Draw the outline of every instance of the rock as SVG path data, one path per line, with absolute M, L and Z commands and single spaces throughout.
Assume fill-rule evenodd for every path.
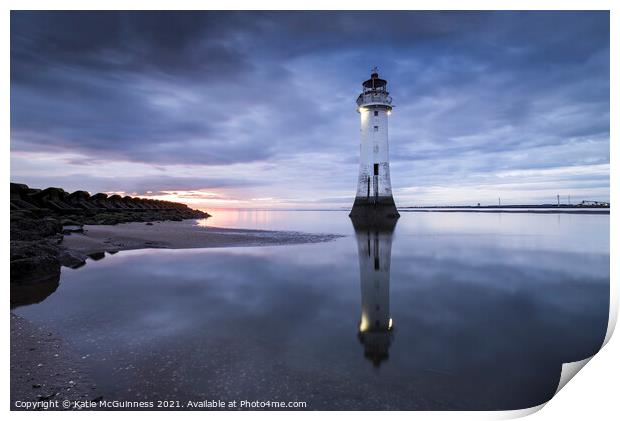
M 61 263 L 59 254 L 59 246 L 62 239 L 62 226 L 57 219 L 49 217 L 39 218 L 31 212 L 15 212 L 11 211 L 11 220 L 10 263 L 11 307 L 40 302 L 56 290 L 59 284 Z
M 10 283 L 10 305 L 11 309 L 21 306 L 33 304 L 41 302 L 53 293 L 55 292 L 59 285 L 59 277 L 57 278 L 53 278 L 46 282 L 40 282 L 32 284 L 24 283 Z
M 102 210 L 97 204 L 92 201 L 89 193 L 85 191 L 75 191 L 67 196 L 67 201 L 72 205 L 77 208 L 81 208 L 88 211 L 94 211 L 96 212 Z
M 123 198 L 119 195 L 113 195 L 109 197 L 108 196 L 108 201 L 114 208 L 119 209 L 127 209 L 127 207 L 123 200 Z
M 52 282 L 59 278 L 60 274 L 60 262 L 55 258 L 47 256 L 42 257 L 35 257 L 13 261 L 10 263 L 11 277 L 11 282 L 24 284 L 43 283 Z
M 10 217 L 10 228 L 11 240 L 21 241 L 42 239 L 49 236 L 62 232 L 62 224 L 56 219 L 51 217 L 37 218 L 36 215 L 30 213 L 17 211 L 18 212 L 12 211 Z
M 112 209 L 113 205 L 108 201 L 108 197 L 106 194 L 102 193 L 97 193 L 90 198 L 90 202 L 97 206 L 98 208 L 105 209 Z
M 66 199 L 69 194 L 60 188 L 50 187 L 40 191 L 29 195 L 33 202 L 42 207 L 53 210 L 59 213 L 79 212 L 81 210 L 73 207 Z
M 84 232 L 83 227 L 82 225 L 63 225 L 62 233 L 65 234 L 78 233 L 82 233 Z
M 23 184 L 14 183 L 10 183 L 10 194 L 11 210 L 28 210 L 37 209 L 37 206 L 31 203 L 27 199 L 28 195 L 31 191 L 27 185 Z
M 61 224 L 64 225 L 84 225 L 81 221 L 82 218 L 79 216 L 71 215 L 70 217 L 66 217 L 61 219 Z
M 45 242 L 25 241 L 11 241 L 10 260 L 10 278 L 11 284 L 32 284 L 52 282 L 57 282 L 60 276 L 60 264 L 58 258 L 58 248 Z
M 90 258 L 96 261 L 103 259 L 105 256 L 105 252 L 95 252 L 97 253 L 92 253 L 87 256 Z
M 74 269 L 78 268 L 82 266 L 86 263 L 87 256 L 83 254 L 73 250 L 62 249 L 59 254 L 59 260 L 62 265 L 70 268 Z

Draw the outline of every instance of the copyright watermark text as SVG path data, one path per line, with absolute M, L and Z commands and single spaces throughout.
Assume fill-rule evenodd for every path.
M 108 400 L 84 401 L 76 400 L 15 401 L 13 405 L 15 409 L 28 410 L 76 410 L 89 409 L 93 410 L 118 409 L 136 410 L 143 409 L 151 409 L 174 410 L 179 409 L 202 410 L 217 409 L 221 410 L 232 409 L 244 409 L 248 410 L 267 409 L 306 409 L 308 404 L 304 401 L 239 400 L 229 400 L 229 401 L 213 399 L 209 400 L 205 399 L 200 401 L 162 400 L 150 401 Z

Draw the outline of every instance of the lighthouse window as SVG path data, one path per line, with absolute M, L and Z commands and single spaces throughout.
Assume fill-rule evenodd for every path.
M 379 164 L 375 163 L 374 166 L 374 174 L 376 177 L 379 173 Z
M 374 132 L 378 132 L 379 128 L 379 126 L 374 126 Z
M 374 111 L 374 116 L 378 116 L 378 111 Z

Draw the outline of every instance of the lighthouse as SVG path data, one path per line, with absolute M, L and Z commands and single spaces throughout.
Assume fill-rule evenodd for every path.
M 380 78 L 376 67 L 372 72 L 370 78 L 362 83 L 363 89 L 356 102 L 361 123 L 360 136 L 360 161 L 357 191 L 350 217 L 358 216 L 371 219 L 394 218 L 399 217 L 392 194 L 389 163 L 388 136 L 388 120 L 392 110 L 392 100 L 387 89 L 387 81 Z

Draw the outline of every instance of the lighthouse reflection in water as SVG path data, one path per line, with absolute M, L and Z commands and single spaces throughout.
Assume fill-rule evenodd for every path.
M 381 220 L 352 217 L 358 247 L 361 293 L 361 313 L 358 333 L 358 337 L 364 348 L 364 355 L 377 367 L 384 361 L 388 359 L 390 346 L 393 338 L 393 322 L 390 312 L 390 269 L 392 237 L 398 219 L 385 219 Z

